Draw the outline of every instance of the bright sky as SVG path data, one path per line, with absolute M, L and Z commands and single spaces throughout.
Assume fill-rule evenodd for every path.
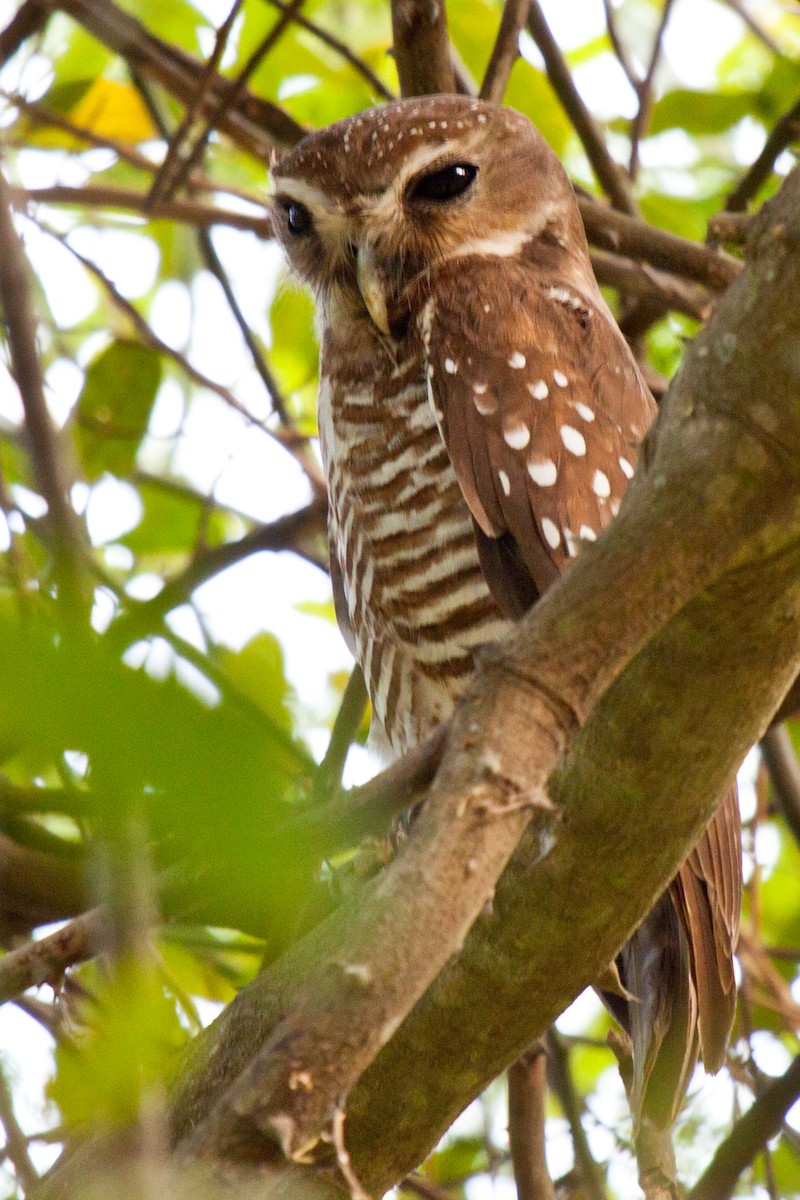
M 262 554 L 240 563 L 200 589 L 195 599 L 214 636 L 238 648 L 262 628 L 278 632 L 285 648 L 287 673 L 298 691 L 298 703 L 320 723 L 312 737 L 314 752 L 323 753 L 326 735 L 321 723 L 333 700 L 328 675 L 351 665 L 340 635 L 324 621 L 297 612 L 300 601 L 330 599 L 327 577 L 293 556 Z M 309 491 L 298 466 L 265 435 L 251 428 L 212 393 L 199 395 L 185 424 L 174 468 L 201 490 L 212 489 L 218 500 L 255 519 L 268 520 L 307 501 Z M 231 388 L 257 419 L 266 416 L 265 396 L 216 282 L 201 274 L 190 293 L 178 283 L 164 284 L 150 313 L 155 330 L 168 344 L 188 348 L 188 357 L 201 370 Z M 664 45 L 669 67 L 686 85 L 700 88 L 713 84 L 715 65 L 742 34 L 742 22 L 726 7 L 711 0 L 676 0 Z M 16 1115 L 29 1133 L 53 1123 L 57 1115 L 43 1105 L 41 1086 L 51 1069 L 51 1045 L 39 1026 L 9 1003 L 0 1010 L 0 1055 L 12 1078 L 26 1079 Z M 265 315 L 276 286 L 281 263 L 277 249 L 246 234 L 219 228 L 212 236 L 248 321 L 265 339 L 270 335 Z M 94 307 L 94 288 L 69 253 L 27 221 L 20 221 L 29 258 L 44 287 L 57 320 L 67 328 L 78 324 Z M 72 243 L 113 277 L 123 294 L 134 300 L 152 287 L 158 265 L 156 247 L 136 234 L 132 231 L 80 229 Z M 129 487 L 106 479 L 90 489 L 80 484 L 74 499 L 85 510 L 93 543 L 107 547 L 108 562 L 123 563 L 128 552 L 113 541 L 138 521 L 138 499 Z M 632 91 L 613 57 L 606 55 L 576 70 L 576 79 L 589 107 L 601 115 L 634 112 Z M 604 29 L 602 0 L 546 0 L 544 7 L 556 37 L 564 48 L 581 45 Z M 183 404 L 176 384 L 167 382 L 159 395 L 141 465 L 161 467 L 165 442 L 179 426 Z M 17 158 L 23 180 L 28 186 L 83 182 L 86 169 L 64 156 L 28 151 Z M 64 421 L 81 388 L 81 373 L 61 359 L 48 370 L 48 398 L 55 420 Z M 676 132 L 645 144 L 641 154 L 646 168 L 669 164 L 691 169 L 692 143 Z M 731 1087 L 705 1080 L 697 1103 L 724 1123 L 731 1106 Z M 572 1154 L 566 1127 L 555 1122 L 550 1165 L 555 1177 L 569 1168 Z M 586 992 L 558 1023 L 564 1032 L 581 1030 L 599 1002 Z M 625 1105 L 617 1073 L 609 1070 L 602 1084 L 604 1118 L 611 1120 Z M 5 373 L 0 374 L 0 419 L 19 421 L 21 405 Z M 764 134 L 743 122 L 736 147 L 743 163 L 757 155 Z M 170 618 L 177 633 L 200 644 L 197 616 L 186 606 Z M 623 1196 L 637 1192 L 632 1169 L 622 1164 L 609 1182 Z M 762 1047 L 761 1067 L 774 1073 L 786 1068 L 773 1040 Z M 21 86 L 41 91 L 45 80 L 40 59 L 26 66 Z M 217 24 L 229 11 L 230 0 L 195 0 Z M 597 1154 L 607 1155 L 610 1135 L 598 1127 L 590 1136 Z M 363 753 L 355 753 L 349 767 L 351 779 L 362 777 L 369 768 Z M 482 1112 L 475 1104 L 460 1120 L 460 1127 L 481 1128 Z M 141 597 L 153 593 L 157 581 L 140 576 L 130 589 Z M 0 81 L 9 90 L 21 84 L 13 62 Z M 0 26 L 4 27 L 17 6 L 9 0 L 0 0 Z M 50 223 L 61 231 L 70 227 L 72 219 L 53 210 Z M 470 1200 L 486 1200 L 488 1190 L 480 1180 L 470 1187 Z M 46 1166 L 54 1152 L 35 1144 L 36 1164 Z M 752 804 L 752 760 L 746 772 L 745 804 Z M 95 338 L 84 349 L 84 362 L 97 353 L 102 340 Z M 777 5 L 754 0 L 750 9 L 770 13 Z M 167 651 L 163 641 L 150 657 L 152 668 Z M 109 620 L 110 608 L 98 604 L 98 623 Z M 527 42 L 524 50 L 535 62 L 538 52 Z M 0 1197 L 11 1194 L 0 1173 Z M 498 1184 L 499 1200 L 514 1190 Z M 0 516 L 0 551 L 5 532 Z

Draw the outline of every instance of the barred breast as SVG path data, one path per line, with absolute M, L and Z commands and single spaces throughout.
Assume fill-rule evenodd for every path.
M 319 399 L 320 440 L 329 490 L 331 554 L 336 556 L 355 656 L 362 668 L 376 719 L 394 750 L 402 753 L 450 715 L 473 670 L 475 648 L 502 636 L 509 626 L 492 599 L 479 565 L 472 522 L 429 403 L 418 354 L 396 363 L 365 361 L 364 347 L 323 346 Z

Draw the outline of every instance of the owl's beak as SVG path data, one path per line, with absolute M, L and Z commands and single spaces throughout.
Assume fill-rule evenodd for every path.
M 360 246 L 357 251 L 356 260 L 356 274 L 358 286 L 369 314 L 374 324 L 387 337 L 390 333 L 388 313 L 385 292 L 380 279 L 374 250 L 368 246 Z

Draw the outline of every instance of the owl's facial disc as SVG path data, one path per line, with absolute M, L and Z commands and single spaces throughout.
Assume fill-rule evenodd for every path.
M 545 232 L 561 246 L 582 235 L 568 179 L 543 139 L 523 116 L 506 108 L 457 95 L 398 101 L 360 114 L 308 136 L 275 167 L 274 228 L 297 274 L 312 287 L 329 320 L 339 311 L 371 323 L 382 334 L 401 338 L 441 265 L 456 257 L 512 256 Z

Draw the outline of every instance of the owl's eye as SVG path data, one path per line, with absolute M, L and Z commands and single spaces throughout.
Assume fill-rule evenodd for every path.
M 299 202 L 291 202 L 286 205 L 287 223 L 289 231 L 293 236 L 301 237 L 309 235 L 313 229 L 313 221 L 309 210 Z
M 424 200 L 439 203 L 450 201 L 462 195 L 473 182 L 477 174 L 477 167 L 469 163 L 456 163 L 424 176 L 415 183 L 410 190 L 409 199 L 413 201 Z

